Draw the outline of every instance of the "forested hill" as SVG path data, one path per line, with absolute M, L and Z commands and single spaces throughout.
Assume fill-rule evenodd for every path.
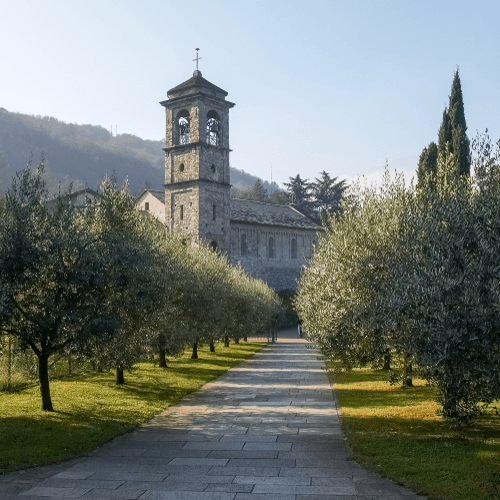
M 105 176 L 114 175 L 120 184 L 127 176 L 132 193 L 137 193 L 147 187 L 160 189 L 164 182 L 164 141 L 145 140 L 131 134 L 112 135 L 110 131 L 100 126 L 67 123 L 52 117 L 34 116 L 10 112 L 0 107 L 0 183 L 5 184 L 5 179 L 24 167 L 31 157 L 34 164 L 38 164 L 43 154 L 48 170 L 48 183 L 51 191 L 56 191 L 60 184 L 65 189 L 72 181 L 74 190 L 87 186 L 95 190 Z M 231 182 L 240 189 L 252 187 L 258 178 L 243 171 L 231 168 Z M 1 185 L 0 191 L 5 191 L 5 185 Z M 5 173 L 5 167 L 10 171 Z
M 75 187 L 87 186 L 95 189 L 106 175 L 110 176 L 114 174 L 120 183 L 128 176 L 132 192 L 146 185 L 157 187 L 164 183 L 164 154 L 162 150 L 162 141 L 147 141 L 131 135 L 112 136 L 109 131 L 99 126 L 70 124 L 51 117 L 32 116 L 16 113 L 11 113 L 0 107 L 0 150 L 11 173 L 23 168 L 31 156 L 34 163 L 38 163 L 43 155 L 47 166 L 53 180 L 63 179 L 75 181 Z

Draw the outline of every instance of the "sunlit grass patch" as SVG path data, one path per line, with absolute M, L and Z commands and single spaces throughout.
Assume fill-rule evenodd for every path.
M 217 377 L 239 362 L 260 350 L 264 344 L 242 343 L 226 348 L 221 344 L 216 345 L 216 353 L 210 353 L 208 346 L 198 347 L 199 360 L 190 359 L 191 351 L 187 351 L 182 357 L 169 359 L 167 369 L 161 369 L 150 362 L 138 363 L 130 373 L 125 372 L 125 386 L 116 386 L 114 373 L 108 372 L 99 373 L 87 372 L 69 379 L 51 381 L 51 390 L 55 413 L 49 413 L 41 411 L 41 399 L 38 387 L 33 387 L 14 393 L 0 393 L 0 468 L 10 468 L 26 464 L 39 464 L 57 460 L 93 449 L 96 445 L 132 428 L 151 418 L 189 393 Z
M 387 381 L 387 374 L 379 370 L 363 369 L 344 373 L 330 373 L 341 405 L 343 426 L 354 456 L 360 462 L 431 498 L 466 500 L 488 500 L 500 498 L 500 419 L 493 404 L 469 429 L 453 429 L 436 414 L 437 407 L 435 388 L 427 386 L 425 380 L 413 379 L 414 388 L 404 389 L 399 385 L 390 385 Z

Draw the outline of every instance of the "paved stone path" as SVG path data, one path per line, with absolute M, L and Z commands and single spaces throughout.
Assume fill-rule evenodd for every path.
M 352 461 L 346 461 L 338 414 L 324 366 L 316 350 L 307 348 L 307 343 L 291 331 L 279 339 L 278 343 L 265 348 L 251 359 L 235 367 L 214 382 L 208 384 L 136 431 L 118 438 L 101 448 L 91 456 L 54 466 L 28 470 L 0 476 L 0 500 L 41 500 L 71 498 L 90 500 L 311 500 L 411 500 L 424 499 L 363 469 Z

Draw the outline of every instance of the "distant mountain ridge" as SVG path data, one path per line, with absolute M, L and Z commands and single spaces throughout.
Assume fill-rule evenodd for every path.
M 120 184 L 128 177 L 131 191 L 137 193 L 146 188 L 161 189 L 164 183 L 164 141 L 145 140 L 130 134 L 112 135 L 108 130 L 101 126 L 67 123 L 48 116 L 36 116 L 10 112 L 0 107 L 0 152 L 11 175 L 25 166 L 30 158 L 36 165 L 43 156 L 49 172 L 52 184 L 68 185 L 71 181 L 78 188 L 88 187 L 95 190 L 106 175 L 114 175 Z M 259 178 L 243 171 L 230 167 L 230 181 L 238 190 L 252 187 Z M 267 181 L 263 181 L 265 188 L 271 187 Z M 0 186 L 0 191 L 4 191 L 5 186 Z M 273 189 L 279 187 L 273 182 Z

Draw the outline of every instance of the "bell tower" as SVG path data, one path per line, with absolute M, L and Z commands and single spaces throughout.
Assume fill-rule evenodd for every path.
M 227 92 L 203 78 L 201 72 L 196 70 L 191 78 L 168 91 L 168 99 L 160 103 L 166 110 L 165 177 L 165 222 L 175 231 L 187 238 L 203 240 L 213 248 L 227 253 L 230 248 L 230 192 L 229 169 L 229 109 L 235 105 L 226 100 Z

